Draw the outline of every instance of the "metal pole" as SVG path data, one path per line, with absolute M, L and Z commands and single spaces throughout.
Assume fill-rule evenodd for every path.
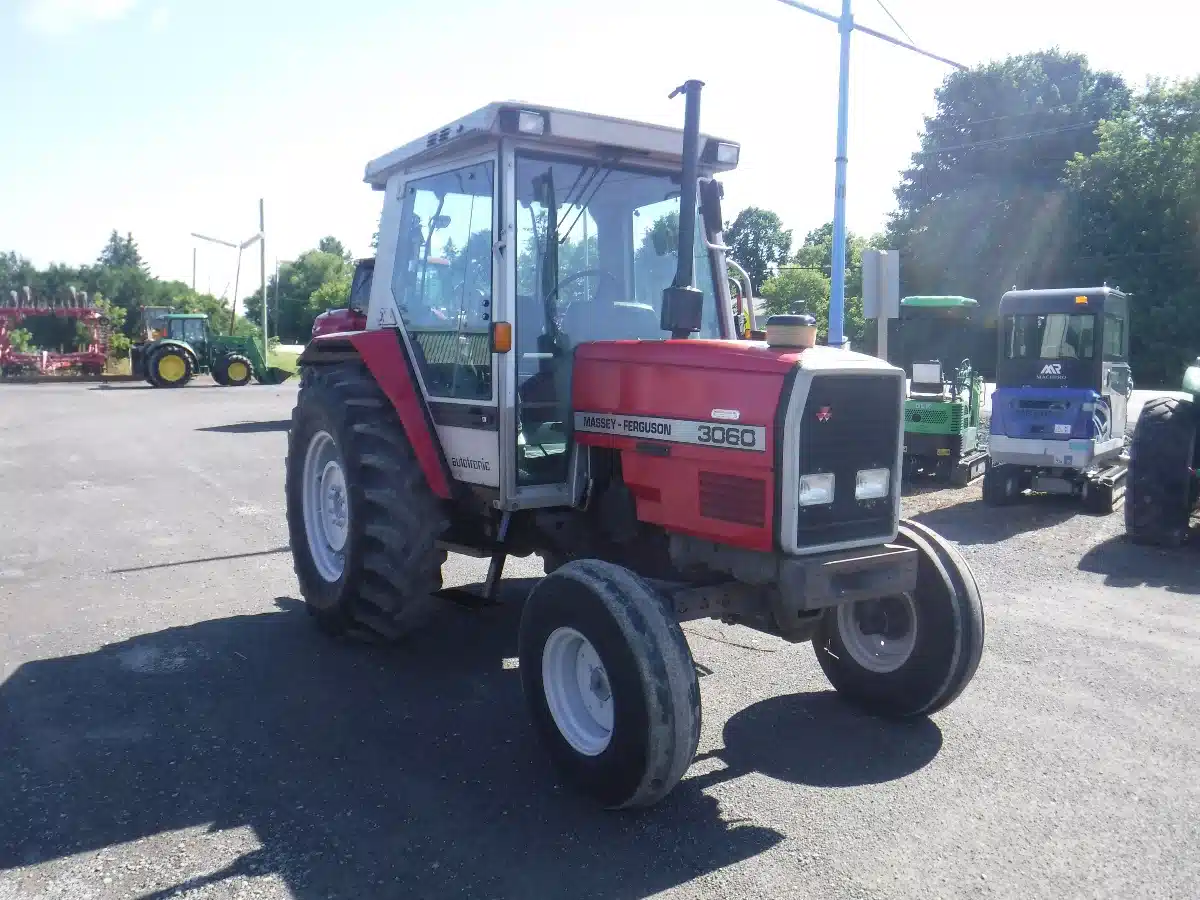
M 276 317 L 277 327 L 277 332 L 280 332 L 279 313 L 279 275 L 280 269 L 278 257 L 276 258 L 275 267 L 275 279 L 276 283 L 274 295 L 274 312 Z
M 269 358 L 267 288 L 265 240 L 265 225 L 264 200 L 260 198 L 259 206 L 260 216 L 260 225 L 259 232 L 261 237 L 259 241 L 260 251 L 260 263 L 261 285 L 263 348 L 264 363 Z
M 839 83 L 835 169 L 835 191 L 831 272 L 831 291 L 829 307 L 827 343 L 832 346 L 841 346 L 844 341 L 844 308 L 846 249 L 845 218 L 848 140 L 849 70 L 850 39 L 854 27 L 850 0 L 842 0 L 842 11 L 838 26 L 840 36 Z
M 237 305 L 238 297 L 238 289 L 240 278 L 240 267 L 243 250 L 239 247 L 238 251 L 237 264 L 235 272 L 235 277 L 234 288 L 231 305 L 230 334 L 231 336 L 235 334 Z
M 193 293 L 196 291 L 196 275 L 197 253 L 197 249 L 194 245 L 193 250 L 193 255 L 192 276 L 191 285 Z

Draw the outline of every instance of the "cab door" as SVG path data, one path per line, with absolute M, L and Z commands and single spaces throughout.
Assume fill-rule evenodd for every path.
M 1128 423 L 1129 399 L 1133 389 L 1132 373 L 1128 361 L 1128 336 L 1125 316 L 1119 312 L 1106 312 L 1103 317 L 1101 341 L 1101 365 L 1102 369 L 1101 392 L 1110 410 L 1111 424 L 1110 439 L 1123 441 Z
M 492 349 L 491 329 L 499 280 L 496 276 L 496 154 L 492 152 L 396 176 L 388 186 L 389 198 L 381 225 L 380 253 L 374 268 L 380 277 L 373 279 L 367 328 L 399 328 L 452 475 L 456 480 L 492 488 L 500 487 L 500 454 L 496 355 Z

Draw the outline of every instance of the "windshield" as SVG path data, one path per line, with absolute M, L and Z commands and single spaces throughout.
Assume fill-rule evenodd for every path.
M 1092 359 L 1094 355 L 1094 315 L 1088 314 L 1051 313 L 1047 314 L 1023 314 L 1006 317 L 1005 346 L 1008 359 Z
M 658 327 L 663 289 L 671 285 L 676 269 L 679 220 L 679 176 L 605 164 L 571 162 L 526 154 L 516 159 L 518 272 L 517 281 L 518 328 L 527 347 L 550 338 L 560 345 L 573 346 L 585 341 L 625 339 L 664 339 L 670 336 Z M 703 241 L 696 240 L 695 284 L 706 296 L 700 337 L 719 336 L 710 262 Z

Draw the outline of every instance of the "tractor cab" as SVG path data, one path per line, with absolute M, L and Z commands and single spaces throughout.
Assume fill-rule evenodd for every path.
M 1023 486 L 1050 493 L 1081 493 L 1093 499 L 1101 495 L 1107 511 L 1123 491 L 1125 465 L 1120 461 L 1125 443 L 1129 397 L 1134 386 L 1129 363 L 1129 300 L 1123 292 L 1106 286 L 1096 288 L 1011 291 L 1002 297 L 999 309 L 1000 346 L 997 364 L 997 389 L 993 395 L 990 445 L 994 464 L 1005 467 L 992 480 L 1004 478 L 1005 492 L 996 487 L 995 501 L 1011 499 Z
M 572 377 L 578 347 L 600 341 L 660 341 L 676 336 L 735 338 L 720 229 L 720 187 L 712 177 L 736 167 L 739 145 L 698 134 L 693 162 L 681 178 L 684 135 L 677 129 L 525 104 L 495 103 L 368 164 L 365 180 L 387 193 L 366 328 L 399 328 L 456 480 L 496 488 L 519 505 L 570 501 L 576 492 L 570 465 L 573 432 Z M 664 290 L 672 296 L 664 312 Z
M 179 341 L 187 344 L 200 356 L 207 356 L 207 345 L 209 341 L 209 328 L 207 315 L 201 314 L 187 314 L 171 313 L 163 317 L 164 337 L 170 340 Z

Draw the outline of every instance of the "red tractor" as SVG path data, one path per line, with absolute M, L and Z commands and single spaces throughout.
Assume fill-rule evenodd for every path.
M 818 345 L 808 317 L 773 317 L 762 342 L 739 339 L 733 321 L 717 174 L 737 166 L 739 145 L 699 133 L 699 82 L 687 82 L 684 130 L 524 104 L 494 103 L 369 163 L 365 180 L 384 194 L 380 236 L 365 317 L 342 315 L 346 328 L 319 328 L 300 358 L 301 384 L 289 437 L 285 498 L 294 564 L 306 606 L 325 631 L 398 639 L 416 628 L 435 601 L 447 550 L 492 559 L 484 592 L 492 598 L 507 555 L 540 555 L 547 571 L 523 604 L 518 665 L 531 716 L 557 765 L 581 789 L 609 808 L 646 806 L 664 797 L 687 771 L 697 749 L 701 717 L 697 674 L 680 622 L 713 617 L 813 645 L 821 668 L 844 699 L 873 714 L 898 718 L 929 716 L 953 702 L 973 677 L 983 649 L 984 621 L 978 587 L 962 556 L 929 528 L 899 519 L 905 373 L 876 358 Z

